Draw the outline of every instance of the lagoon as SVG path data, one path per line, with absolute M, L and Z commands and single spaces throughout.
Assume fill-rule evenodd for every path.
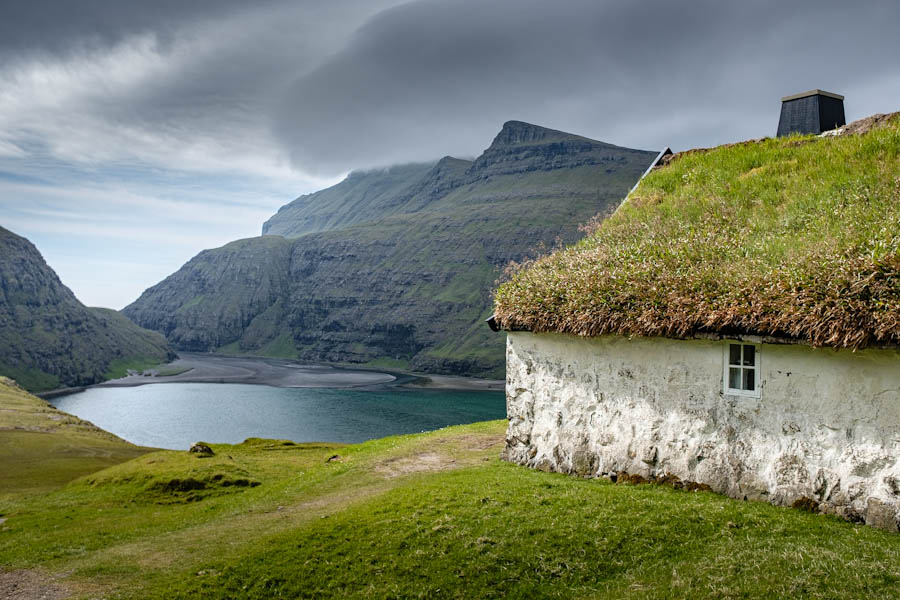
M 283 388 L 260 385 L 221 383 L 167 383 L 132 387 L 94 387 L 79 393 L 55 398 L 49 401 L 59 409 L 77 416 L 138 445 L 172 449 L 187 449 L 193 442 L 238 443 L 249 437 L 284 439 L 300 442 L 316 441 L 354 443 L 390 435 L 421 432 L 458 424 L 505 418 L 505 395 L 499 391 L 467 391 L 436 389 L 414 389 L 385 386 L 371 389 L 307 388 Z

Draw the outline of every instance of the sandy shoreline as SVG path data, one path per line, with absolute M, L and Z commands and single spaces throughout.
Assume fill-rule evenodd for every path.
M 427 374 L 425 375 L 409 375 L 415 379 L 409 382 L 399 384 L 398 387 L 411 388 L 443 389 L 448 390 L 473 391 L 504 391 L 506 383 L 502 380 L 484 379 L 442 375 Z
M 276 387 L 381 388 L 392 387 L 403 389 L 431 389 L 473 391 L 503 391 L 505 381 L 442 375 L 424 375 L 360 368 L 302 364 L 288 359 L 248 357 L 233 357 L 210 354 L 182 352 L 178 358 L 166 367 L 186 370 L 175 375 L 133 375 L 87 387 L 52 391 L 41 394 L 45 399 L 78 392 L 90 387 L 129 387 L 153 384 L 176 383 L 235 383 L 265 385 Z

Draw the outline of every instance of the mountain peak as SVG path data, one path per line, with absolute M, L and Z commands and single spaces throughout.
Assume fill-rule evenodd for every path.
M 543 127 L 520 121 L 507 121 L 488 148 L 477 158 L 467 172 L 469 176 L 477 179 L 504 174 L 509 174 L 540 170 L 549 170 L 578 167 L 588 165 L 603 165 L 606 170 L 613 169 L 615 165 L 624 165 L 628 163 L 627 157 L 654 154 L 638 150 L 620 147 L 581 136 Z
M 521 121 L 512 120 L 505 122 L 501 130 L 494 139 L 492 146 L 501 145 L 510 145 L 526 143 L 541 142 L 556 139 L 578 137 L 563 132 L 535 125 Z

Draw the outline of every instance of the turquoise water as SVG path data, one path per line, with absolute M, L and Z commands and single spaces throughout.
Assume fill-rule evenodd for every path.
M 376 391 L 314 388 L 278 388 L 259 385 L 192 383 L 172 383 L 127 387 L 92 388 L 80 393 L 56 398 L 50 401 L 57 408 L 86 420 L 135 444 L 160 448 L 183 449 L 200 440 L 212 443 L 238 443 L 249 437 L 288 439 L 297 442 L 323 441 L 353 443 L 390 435 L 434 430 L 441 427 L 506 417 L 504 392 L 434 390 L 380 389 Z

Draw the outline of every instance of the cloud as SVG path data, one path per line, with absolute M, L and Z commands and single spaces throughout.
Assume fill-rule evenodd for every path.
M 351 17 L 363 18 L 387 3 L 350 1 L 323 7 L 314 2 L 200 3 L 149 3 L 86 1 L 84 10 L 96 18 L 84 20 L 79 2 L 77 14 L 68 15 L 67 3 L 56 13 L 16 5 L 16 12 L 25 12 L 19 26 L 33 25 L 32 36 L 12 36 L 20 45 L 0 53 L 0 154 L 9 155 L 14 148 L 27 148 L 63 161 L 100 166 L 116 163 L 140 164 L 181 171 L 238 172 L 300 183 L 306 177 L 290 164 L 285 150 L 274 141 L 270 126 L 270 106 L 285 84 L 314 67 L 348 36 L 357 24 Z M 42 27 L 49 14 L 49 33 Z
M 855 101 L 865 105 L 861 92 L 885 96 L 892 88 L 879 84 L 900 70 L 891 58 L 900 52 L 900 38 L 893 29 L 900 20 L 900 6 L 892 1 L 851 3 L 830 1 L 732 3 L 708 0 L 688 3 L 573 0 L 564 3 L 530 0 L 430 0 L 411 3 L 382 12 L 359 29 L 344 49 L 292 84 L 276 113 L 275 128 L 298 168 L 326 173 L 441 156 L 447 153 L 473 153 L 484 147 L 506 119 L 522 119 L 631 146 L 657 148 L 667 145 L 684 148 L 772 134 L 777 122 L 780 96 L 818 86 L 848 94 L 848 112 L 854 114 Z
M 179 27 L 208 19 L 211 14 L 239 16 L 248 4 L 240 0 L 156 0 L 149 2 L 142 0 L 80 0 L 76 2 L 60 2 L 56 0 L 30 0 L 26 2 L 9 2 L 4 4 L 4 17 L 0 22 L 0 56 L 25 54 L 35 51 L 64 54 L 70 52 L 73 46 L 87 46 L 100 47 L 116 45 L 130 35 L 154 32 L 164 38 L 174 37 Z M 257 0 L 256 7 L 275 4 L 268 0 Z
M 818 87 L 845 94 L 848 119 L 897 109 L 900 5 L 895 0 L 775 2 L 568 0 L 259 0 L 157 0 L 6 1 L 0 23 L 0 221 L 32 239 L 76 293 L 95 303 L 120 305 L 206 247 L 258 233 L 263 220 L 293 197 L 331 184 L 348 170 L 481 152 L 506 119 L 519 119 L 627 146 L 650 149 L 704 146 L 774 133 L 781 95 Z M 117 284 L 102 286 L 96 268 L 111 255 L 121 259 L 104 265 L 102 273 Z
M 0 158 L 21 158 L 27 156 L 27 153 L 15 144 L 1 140 L 0 141 Z
M 121 0 L 87 0 L 74 4 L 38 0 L 11 6 L 11 18 L 0 23 L 0 157 L 39 150 L 61 160 L 86 164 L 135 163 L 185 171 L 243 173 L 297 183 L 311 175 L 333 176 L 349 170 L 456 154 L 476 155 L 508 119 L 522 119 L 634 147 L 690 147 L 765 135 L 774 129 L 780 96 L 815 86 L 846 93 L 848 113 L 863 116 L 875 97 L 886 96 L 896 88 L 882 84 L 899 72 L 891 59 L 900 49 L 900 38 L 892 30 L 900 18 L 900 5 L 891 0 L 854 3 L 822 1 L 724 3 L 716 0 L 623 2 L 610 0 L 419 0 L 269 1 L 249 4 L 230 0 L 151 3 Z

